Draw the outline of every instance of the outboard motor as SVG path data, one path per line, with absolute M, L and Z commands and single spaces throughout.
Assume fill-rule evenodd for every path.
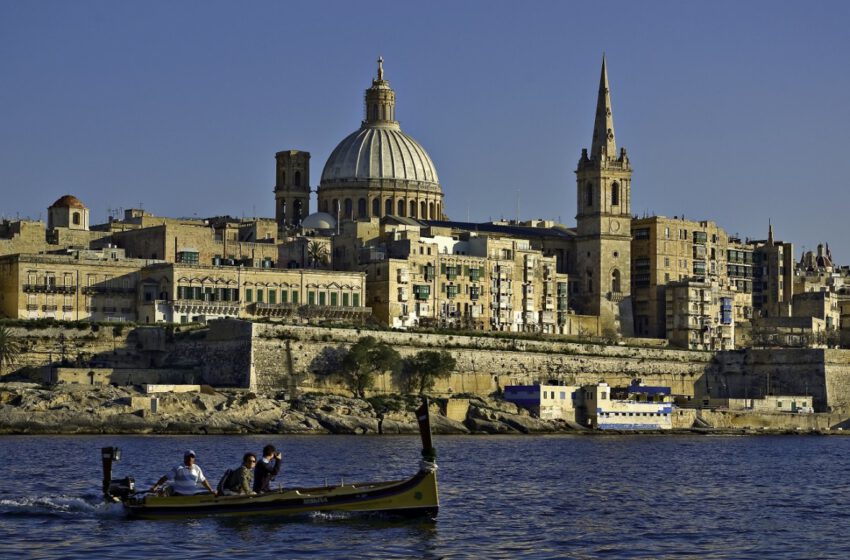
M 122 479 L 112 479 L 112 468 L 113 462 L 119 461 L 121 453 L 119 448 L 115 447 L 103 447 L 102 452 L 103 478 L 103 488 L 104 496 L 108 502 L 116 502 L 125 500 L 134 492 L 135 488 L 134 479 L 130 477 L 126 477 Z

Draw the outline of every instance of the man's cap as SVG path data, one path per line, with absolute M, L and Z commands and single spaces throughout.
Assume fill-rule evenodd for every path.
M 191 456 L 192 457 L 196 457 L 196 455 L 194 451 L 192 450 L 186 450 L 184 453 L 184 458 Z

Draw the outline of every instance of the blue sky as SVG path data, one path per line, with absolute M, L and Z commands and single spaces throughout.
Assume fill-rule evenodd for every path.
M 714 220 L 732 234 L 763 239 L 771 218 L 778 238 L 809 249 L 826 240 L 840 264 L 850 262 L 848 172 L 850 109 L 850 2 L 471 2 L 29 2 L 0 0 L 0 216 L 46 217 L 46 207 L 64 193 L 75 194 L 92 209 L 92 222 L 104 222 L 109 208 L 142 206 L 157 214 L 175 216 L 273 216 L 274 152 L 287 148 L 312 152 L 311 185 L 317 185 L 324 162 L 336 143 L 360 125 L 363 92 L 374 75 L 377 55 L 385 57 L 386 76 L 397 93 L 397 114 L 403 129 L 425 147 L 436 164 L 451 219 L 515 218 L 519 196 L 520 218 L 555 218 L 570 226 L 575 223 L 575 166 L 582 147 L 589 147 L 601 56 L 607 54 L 618 145 L 627 147 L 634 167 L 632 212 Z

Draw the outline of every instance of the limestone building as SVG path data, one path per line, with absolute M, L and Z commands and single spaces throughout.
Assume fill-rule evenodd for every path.
M 449 228 L 427 227 L 411 220 L 389 228 L 382 237 L 373 240 L 361 249 L 361 266 L 367 273 L 369 302 L 378 321 L 393 327 L 430 326 L 503 331 L 555 333 L 563 332 L 567 321 L 567 276 L 557 273 L 555 258 L 546 256 L 531 247 L 527 240 L 480 234 L 456 234 Z
M 19 254 L 0 257 L 0 309 L 5 317 L 23 319 L 52 319 L 68 321 L 113 321 L 120 322 L 136 320 L 136 295 L 141 269 L 151 261 L 125 258 L 123 250 L 116 248 L 106 248 L 102 250 L 70 250 L 65 254 Z
M 422 146 L 411 137 L 403 132 L 396 118 L 395 92 L 384 78 L 383 60 L 379 58 L 377 76 L 365 94 L 365 116 L 359 129 L 343 139 L 330 155 L 323 169 L 318 190 L 318 210 L 344 220 L 359 220 L 392 216 L 432 219 L 441 219 L 443 215 L 443 195 L 434 164 Z
M 365 320 L 371 315 L 371 309 L 365 305 L 365 274 L 357 272 L 306 270 L 266 269 L 164 263 L 145 267 L 141 272 L 141 284 L 139 308 L 139 323 L 172 322 L 176 323 L 203 322 L 220 318 L 318 319 Z
M 752 262 L 753 249 L 728 236 L 726 232 L 713 221 L 692 221 L 677 217 L 652 216 L 644 218 L 635 218 L 632 222 L 632 295 L 634 307 L 635 335 L 641 337 L 666 338 L 669 330 L 666 324 L 667 310 L 665 288 L 672 283 L 690 280 L 712 282 L 734 291 L 734 316 L 738 322 L 751 318 Z
M 725 288 L 716 281 L 709 281 L 693 279 L 687 279 L 668 283 L 665 289 L 666 314 L 665 323 L 667 331 L 666 336 L 670 343 L 680 347 L 695 350 L 732 350 L 735 346 L 735 324 L 733 312 L 734 292 Z

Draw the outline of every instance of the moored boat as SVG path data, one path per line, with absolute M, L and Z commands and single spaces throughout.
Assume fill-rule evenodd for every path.
M 311 488 L 289 488 L 253 495 L 216 496 L 212 494 L 162 496 L 146 492 L 136 492 L 134 481 L 131 477 L 112 479 L 112 464 L 120 459 L 120 450 L 114 447 L 102 448 L 104 495 L 109 502 L 121 502 L 129 516 L 147 519 L 180 518 L 188 516 L 247 516 L 251 515 L 280 516 L 320 512 L 380 513 L 398 516 L 419 516 L 436 517 L 439 506 L 435 461 L 436 452 L 432 444 L 427 398 L 416 411 L 423 447 L 419 471 L 409 479 L 385 482 L 344 484 Z

